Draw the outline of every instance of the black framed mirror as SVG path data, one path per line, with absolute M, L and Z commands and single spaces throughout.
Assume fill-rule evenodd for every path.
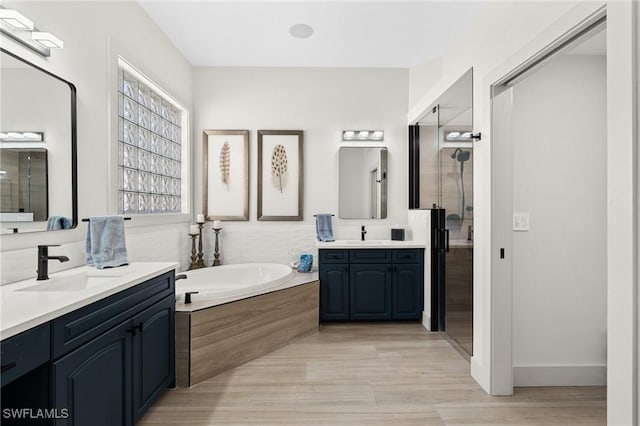
M 77 179 L 77 137 L 76 88 L 72 83 L 34 64 L 7 50 L 0 48 L 0 141 L 0 234 L 61 230 L 75 228 L 78 222 Z

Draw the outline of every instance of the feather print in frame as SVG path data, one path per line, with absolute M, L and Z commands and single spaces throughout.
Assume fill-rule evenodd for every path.
M 276 188 L 282 193 L 284 188 L 286 185 L 287 161 L 287 156 L 285 147 L 281 144 L 277 144 L 273 149 L 271 159 L 271 163 L 273 183 Z
M 220 165 L 221 179 L 222 183 L 226 185 L 227 191 L 230 191 L 229 185 L 230 179 L 230 157 L 231 155 L 229 142 L 225 141 L 220 152 L 220 158 L 219 156 Z

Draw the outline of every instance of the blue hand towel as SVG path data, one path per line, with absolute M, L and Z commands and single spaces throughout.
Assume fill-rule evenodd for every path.
M 115 267 L 128 264 L 124 228 L 124 218 L 121 216 L 103 216 L 89 218 L 89 222 L 87 230 L 86 243 L 87 264 L 94 266 L 99 269 L 103 269 L 107 267 Z
M 47 221 L 47 231 L 56 230 L 71 229 L 72 224 L 71 220 L 66 217 L 62 216 L 50 216 Z
M 335 241 L 333 236 L 332 223 L 332 214 L 316 214 L 316 228 L 318 241 L 325 242 L 330 242 Z

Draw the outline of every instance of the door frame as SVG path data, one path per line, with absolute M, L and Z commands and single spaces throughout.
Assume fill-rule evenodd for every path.
M 510 71 L 490 74 L 495 78 L 487 78 L 488 86 L 495 88 L 552 51 L 602 17 L 607 17 L 607 276 L 607 401 L 608 424 L 636 424 L 638 420 L 638 330 L 640 326 L 638 322 L 638 220 L 638 164 L 637 91 L 633 89 L 638 87 L 637 38 L 638 24 L 636 20 L 638 3 L 629 1 L 608 3 L 583 15 L 588 5 L 580 5 L 571 16 L 575 22 L 561 21 L 566 26 L 557 39 Z M 512 300 L 498 304 L 500 284 L 492 267 L 488 302 L 490 315 L 489 334 L 484 340 L 488 347 L 489 362 L 476 371 L 476 375 L 488 374 L 490 394 L 509 394 L 509 388 L 499 381 L 512 374 L 511 358 L 500 352 L 511 348 L 511 335 L 501 334 L 496 319 L 511 318 Z M 499 248 L 494 239 L 495 229 L 491 228 L 491 264 L 499 257 Z M 493 181 L 491 187 L 492 205 L 495 195 Z M 500 91 L 491 90 L 490 96 Z M 492 135 L 494 122 L 488 134 Z M 553 32 L 563 27 L 555 26 Z

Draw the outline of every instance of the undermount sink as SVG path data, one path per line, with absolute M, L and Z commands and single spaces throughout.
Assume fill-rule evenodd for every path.
M 58 277 L 52 277 L 47 280 L 38 281 L 34 280 L 34 284 L 15 291 L 32 292 L 58 292 L 81 291 L 87 288 L 87 286 L 96 280 L 100 280 L 114 277 L 107 276 L 101 277 L 95 276 L 91 276 L 86 272 L 70 275 L 66 275 Z
M 381 245 L 390 244 L 390 241 L 386 240 L 367 240 L 363 241 L 359 240 L 348 240 L 344 241 L 348 244 L 357 245 Z

